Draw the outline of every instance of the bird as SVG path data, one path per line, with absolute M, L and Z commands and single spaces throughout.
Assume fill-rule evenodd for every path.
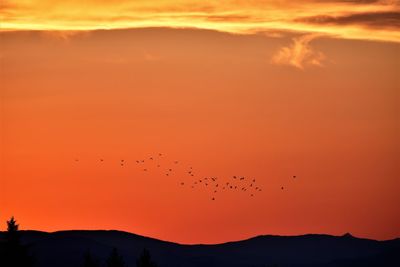
M 105 160 L 101 159 L 99 160 L 102 162 Z
M 213 196 L 212 200 L 214 201 L 215 199 Z
M 293 178 L 296 178 L 296 175 L 294 175 Z
M 143 171 L 147 171 L 146 167 L 144 170 L 143 168 Z
M 281 189 L 282 190 L 285 188 L 282 186 Z
M 184 185 L 184 182 L 181 182 L 181 185 Z
M 151 160 L 153 160 L 153 157 L 148 158 Z

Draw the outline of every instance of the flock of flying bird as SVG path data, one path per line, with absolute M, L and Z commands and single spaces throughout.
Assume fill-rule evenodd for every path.
M 185 186 L 192 189 L 200 188 L 207 189 L 212 194 L 210 199 L 213 201 L 216 200 L 218 195 L 225 191 L 234 191 L 244 193 L 253 198 L 258 193 L 263 191 L 262 187 L 258 185 L 256 179 L 243 176 L 234 175 L 228 178 L 224 178 L 212 176 L 206 177 L 202 177 L 198 176 L 192 166 L 185 168 L 183 175 L 185 176 L 179 183 L 180 186 Z M 150 171 L 150 167 L 159 169 L 163 175 L 167 177 L 177 175 L 183 176 L 182 173 L 178 173 L 176 168 L 172 167 L 172 165 L 177 166 L 182 164 L 177 160 L 170 162 L 169 166 L 165 166 L 159 161 L 165 158 L 165 154 L 159 153 L 155 156 L 151 156 L 145 159 L 135 160 L 134 163 L 138 166 L 141 171 L 146 172 Z M 124 167 L 127 163 L 123 158 L 119 162 L 120 167 Z M 100 158 L 99 161 L 104 162 L 104 158 Z M 285 190 L 285 186 L 281 186 L 281 190 Z M 293 175 L 293 179 L 297 178 L 297 176 Z M 79 162 L 79 159 L 75 159 L 76 162 Z

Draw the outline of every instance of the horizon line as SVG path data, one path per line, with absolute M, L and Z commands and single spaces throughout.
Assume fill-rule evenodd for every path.
M 154 237 L 139 234 L 123 230 L 109 229 L 66 229 L 51 231 L 40 230 L 34 229 L 23 229 L 19 232 L 36 232 L 52 234 L 60 233 L 65 232 L 116 232 L 128 234 L 159 241 L 169 243 L 180 245 L 198 246 L 219 245 L 248 241 L 256 238 L 269 237 L 277 237 L 288 238 L 295 237 L 318 236 L 323 236 L 339 238 L 344 238 L 348 237 L 361 240 L 367 240 L 379 242 L 384 242 L 396 240 L 400 239 L 400 236 L 392 238 L 386 239 L 376 239 L 372 238 L 355 236 L 351 232 L 347 232 L 341 235 L 330 234 L 324 233 L 307 233 L 292 235 L 270 234 L 262 234 L 251 236 L 241 239 L 237 239 L 228 241 L 224 241 L 215 243 L 188 243 L 166 240 Z M 4 233 L 8 231 L 5 230 L 0 230 L 0 233 Z

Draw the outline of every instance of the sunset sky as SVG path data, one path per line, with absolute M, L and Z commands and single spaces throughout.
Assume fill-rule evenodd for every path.
M 216 243 L 242 239 L 262 234 L 291 235 L 318 233 L 341 235 L 349 231 L 356 236 L 383 240 L 400 236 L 400 1 L 394 0 L 256 0 L 186 1 L 158 0 L 136 1 L 96 0 L 78 1 L 22 0 L 16 1 L 0 0 L 0 157 L 0 230 L 5 230 L 5 220 L 14 215 L 24 229 L 52 231 L 67 229 L 116 229 L 180 243 Z M 231 182 L 234 175 L 247 178 L 246 182 L 255 179 L 262 190 L 251 197 L 249 192 L 219 189 L 215 194 L 206 186 L 191 186 L 195 180 L 212 177 Z M 191 166 L 195 176 L 187 175 Z

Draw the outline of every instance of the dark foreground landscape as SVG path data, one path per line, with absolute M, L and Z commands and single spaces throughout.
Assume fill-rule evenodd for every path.
M 29 244 L 29 250 L 35 259 L 35 266 L 42 267 L 74 267 L 83 266 L 84 255 L 88 253 L 104 267 L 114 247 L 123 258 L 126 266 L 131 267 L 137 266 L 137 259 L 145 248 L 149 251 L 152 259 L 159 267 L 188 267 L 207 266 L 211 267 L 280 266 L 400 266 L 400 239 L 385 241 L 378 241 L 353 237 L 349 234 L 341 236 L 319 235 L 285 236 L 260 236 L 241 241 L 212 245 L 184 245 L 159 240 L 119 231 L 62 231 L 50 233 L 37 231 L 19 231 L 22 244 Z M 4 243 L 6 232 L 0 232 L 0 241 Z

